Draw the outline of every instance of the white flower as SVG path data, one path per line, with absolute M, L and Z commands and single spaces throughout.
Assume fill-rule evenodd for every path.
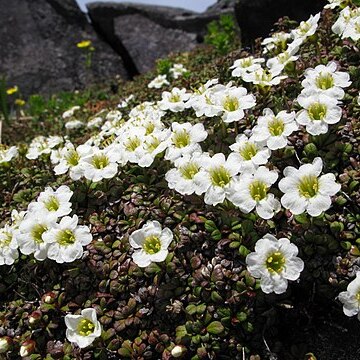
M 54 227 L 42 234 L 42 238 L 45 243 L 49 244 L 47 257 L 59 263 L 71 262 L 82 257 L 83 251 L 83 246 L 88 245 L 92 240 L 92 236 L 90 233 L 90 229 L 86 226 L 82 226 L 78 225 L 78 219 L 77 215 L 73 215 L 72 217 L 66 216 L 62 218 L 59 224 L 55 224 Z
M 174 64 L 170 69 L 169 71 L 173 78 L 176 79 L 183 75 L 183 74 L 187 72 L 187 70 L 184 66 L 183 64 Z
M 360 16 L 358 16 L 356 17 L 351 19 L 348 23 L 344 30 L 343 35 L 342 33 L 342 38 L 350 38 L 354 41 L 356 42 L 357 41 L 360 39 Z
M 186 103 L 187 108 L 193 107 L 197 117 L 204 116 L 210 117 L 217 116 L 221 114 L 221 109 L 214 106 L 213 98 L 217 92 L 222 91 L 227 88 L 231 86 L 231 82 L 229 86 L 225 86 L 218 83 L 218 79 L 211 79 L 194 91 L 194 92 Z
M 275 116 L 272 110 L 268 108 L 263 110 L 263 116 L 260 116 L 257 121 L 257 125 L 253 128 L 252 137 L 255 141 L 261 143 L 265 142 L 270 150 L 275 150 L 283 148 L 287 145 L 287 137 L 291 135 L 295 131 L 299 128 L 295 120 L 295 112 L 289 113 L 285 111 L 281 111 Z
M 129 240 L 130 245 L 135 249 L 132 257 L 134 262 L 140 267 L 145 267 L 151 264 L 151 262 L 161 262 L 165 260 L 168 254 L 168 247 L 173 239 L 173 234 L 169 228 L 162 229 L 160 223 L 156 221 L 148 221 L 142 228 L 135 231 L 130 235 Z
M 206 190 L 204 197 L 205 204 L 215 205 L 223 202 L 228 196 L 231 193 L 236 181 L 235 176 L 239 173 L 241 164 L 238 161 L 237 157 L 233 153 L 229 155 L 227 159 L 226 159 L 224 154 L 218 153 L 212 157 L 203 155 L 205 156 L 201 160 L 202 166 L 205 171 L 200 174 L 197 180 Z
M 277 294 L 285 293 L 288 285 L 288 280 L 294 281 L 298 279 L 304 267 L 304 262 L 297 256 L 298 252 L 298 247 L 294 244 L 290 243 L 289 239 L 285 238 L 276 239 L 273 235 L 268 234 L 256 242 L 255 251 L 246 256 L 246 260 L 247 268 L 251 275 L 260 279 L 260 285 L 263 292 L 268 294 L 274 292 Z
M 277 85 L 284 79 L 288 77 L 284 75 L 278 75 L 278 73 L 273 73 L 272 71 L 265 69 L 259 69 L 255 71 L 250 73 L 247 73 L 243 75 L 243 79 L 245 82 L 249 82 L 264 87 L 266 87 L 274 85 Z
M 91 129 L 94 128 L 98 128 L 102 125 L 103 121 L 103 119 L 102 118 L 98 116 L 99 117 L 95 117 L 89 121 L 88 120 L 87 127 L 87 128 Z
M 266 60 L 262 58 L 255 58 L 252 56 L 250 56 L 245 58 L 237 59 L 230 68 L 230 69 L 234 69 L 232 71 L 232 76 L 235 77 L 241 77 L 244 75 L 243 74 L 255 71 L 261 68 L 260 64 L 264 62 Z
M 42 261 L 46 259 L 47 255 L 47 251 L 49 244 L 44 242 L 43 235 L 50 229 L 55 226 L 57 217 L 49 213 L 44 213 L 40 211 L 33 213 L 28 213 L 26 217 L 22 220 L 19 226 L 19 230 L 17 234 L 17 239 L 20 251 L 26 255 L 34 254 L 35 259 Z
M 266 167 L 262 166 L 256 170 L 254 174 L 241 174 L 239 179 L 229 193 L 228 198 L 233 204 L 239 207 L 242 212 L 248 213 L 255 208 L 258 215 L 264 219 L 269 219 L 273 217 L 274 213 L 277 213 L 281 208 L 280 203 L 274 196 L 274 195 L 268 192 L 272 184 L 273 184 L 277 181 L 278 175 L 276 171 L 269 171 Z
M 39 137 L 34 138 L 30 144 L 28 151 L 25 157 L 32 160 L 36 159 L 43 154 L 50 154 L 52 149 L 63 142 L 64 140 L 62 137 L 58 136 L 50 136 L 46 138 L 47 137 L 41 136 L 37 136 Z
M 132 94 L 129 96 L 124 100 L 120 103 L 119 103 L 117 107 L 120 108 L 124 108 L 128 106 L 130 101 L 134 99 L 135 96 Z
M 345 0 L 327 0 L 328 2 L 329 3 L 324 6 L 325 9 L 333 9 L 337 7 L 341 6 L 344 1 Z
M 336 34 L 340 35 L 343 38 L 345 38 L 344 33 L 346 32 L 349 36 L 353 30 L 354 25 L 353 20 L 359 17 L 360 15 L 360 9 L 359 7 L 351 8 L 348 6 L 341 11 L 339 16 L 337 20 L 333 25 L 332 27 L 332 31 Z M 347 28 L 350 27 L 350 29 Z
M 76 119 L 73 120 L 67 121 L 65 124 L 65 128 L 69 130 L 81 128 L 82 127 L 86 125 L 81 121 Z
M 293 42 L 289 44 L 286 50 L 274 57 L 269 59 L 268 60 L 266 64 L 267 68 L 269 68 L 270 72 L 274 74 L 278 74 L 283 71 L 286 65 L 292 62 L 294 62 L 300 57 L 295 54 L 299 51 L 299 47 L 301 44 L 301 40 L 294 40 Z
M 273 33 L 270 37 L 264 39 L 261 44 L 265 47 L 263 51 L 264 55 L 265 54 L 271 51 L 277 52 L 278 51 L 280 52 L 286 49 L 287 43 L 287 42 L 291 37 L 290 33 L 280 31 L 280 32 Z
M 62 184 L 55 192 L 51 187 L 47 187 L 38 197 L 36 202 L 30 203 L 28 207 L 28 212 L 41 212 L 45 214 L 51 214 L 51 216 L 60 217 L 67 215 L 71 212 L 72 203 L 70 201 L 73 193 L 68 186 Z
M 204 127 L 202 123 L 198 123 L 194 125 L 187 123 L 180 124 L 176 122 L 172 122 L 172 132 L 171 139 L 165 154 L 165 159 L 168 160 L 173 161 L 181 156 L 186 154 L 190 154 L 196 151 L 201 151 L 201 147 L 198 143 L 203 141 L 207 138 L 208 134 Z
M 342 110 L 338 105 L 338 100 L 324 95 L 315 93 L 311 96 L 299 95 L 297 99 L 298 103 L 305 109 L 299 111 L 296 115 L 296 119 L 297 123 L 306 127 L 306 131 L 312 135 L 318 135 L 328 133 L 328 124 L 334 124 L 340 121 L 342 114 Z
M 166 75 L 159 75 L 151 81 L 148 85 L 148 88 L 156 88 L 158 89 L 165 85 L 169 85 L 169 83 L 167 79 L 166 80 Z
M 7 147 L 3 145 L 0 144 L 0 164 L 10 162 L 13 158 L 18 156 L 18 150 L 16 146 Z
M 108 148 L 102 149 L 95 147 L 92 148 L 92 154 L 82 157 L 83 169 L 85 178 L 94 182 L 97 182 L 103 179 L 108 179 L 112 178 L 117 174 L 118 170 L 118 163 L 123 163 L 121 151 L 120 153 L 117 148 L 109 146 Z
M 102 331 L 100 323 L 97 319 L 96 311 L 92 308 L 86 308 L 81 311 L 81 315 L 73 315 L 69 314 L 65 316 L 65 323 L 67 327 L 66 333 L 66 337 L 71 343 L 75 343 L 80 348 L 84 348 L 92 344 L 95 339 L 100 336 Z
M 236 137 L 236 142 L 229 147 L 234 152 L 236 160 L 240 165 L 240 170 L 242 173 L 247 172 L 252 174 L 260 165 L 264 165 L 268 162 L 271 152 L 264 143 L 260 143 L 256 141 L 253 137 L 248 138 L 246 135 L 242 134 Z
M 173 112 L 179 112 L 184 110 L 185 108 L 185 101 L 186 101 L 190 98 L 190 94 L 186 93 L 186 89 L 184 88 L 180 89 L 175 87 L 171 91 L 171 92 L 164 91 L 162 94 L 162 99 L 158 104 L 159 108 L 162 110 L 169 110 Z
M 84 172 L 84 168 L 81 159 L 88 155 L 92 152 L 91 146 L 87 145 L 80 145 L 75 149 L 74 145 L 70 142 L 66 144 L 64 148 L 60 149 L 60 154 L 59 163 L 54 167 L 54 171 L 56 175 L 64 174 L 69 170 L 69 175 L 71 179 L 75 181 L 80 179 Z
M 18 229 L 19 225 L 25 216 L 26 215 L 26 211 L 20 211 L 20 212 L 15 209 L 13 209 L 11 213 L 11 218 L 12 226 L 14 229 Z
M 312 14 L 310 17 L 307 21 L 301 21 L 300 25 L 295 29 L 291 31 L 291 35 L 292 35 L 294 39 L 303 39 L 303 40 L 310 36 L 312 36 L 316 31 L 318 26 L 318 22 L 320 18 L 320 13 L 319 13 L 314 16 Z
M 282 205 L 296 215 L 301 214 L 306 211 L 312 216 L 317 216 L 331 207 L 331 196 L 335 195 L 340 190 L 341 186 L 335 182 L 335 178 L 334 174 L 330 173 L 320 176 L 323 164 L 322 159 L 318 157 L 314 159 L 313 164 L 307 164 L 303 165 L 298 169 L 289 166 L 284 169 L 284 178 L 279 181 L 279 188 L 284 194 L 281 199 Z
M 73 107 L 63 113 L 62 116 L 63 119 L 67 119 L 73 116 L 74 116 L 75 112 L 79 110 L 80 108 L 80 106 L 73 106 Z
M 18 244 L 16 238 L 14 235 L 14 228 L 7 224 L 2 228 L 0 228 L 0 265 L 9 265 L 13 264 L 16 259 L 17 259 L 19 255 L 18 250 Z
M 202 181 L 204 175 L 204 171 L 201 166 L 203 154 L 199 152 L 195 152 L 192 154 L 186 154 L 182 157 L 178 158 L 175 162 L 176 168 L 171 169 L 165 174 L 165 178 L 168 182 L 168 186 L 170 189 L 174 189 L 178 192 L 183 195 L 189 195 L 195 192 L 198 196 L 202 194 L 207 190 L 207 184 Z
M 343 291 L 338 295 L 338 299 L 343 303 L 343 311 L 345 315 L 350 317 L 356 315 L 360 321 L 360 274 L 359 270 L 356 274 L 356 278 L 347 285 L 347 291 Z
M 323 94 L 333 98 L 340 99 L 344 98 L 344 91 L 342 88 L 350 86 L 351 83 L 349 74 L 345 72 L 336 71 L 338 65 L 334 62 L 331 62 L 326 65 L 319 65 L 314 68 L 308 68 L 305 72 L 305 78 L 302 82 L 302 85 L 304 88 L 301 93 L 305 96 L 312 96 L 314 93 Z
M 229 123 L 240 120 L 245 116 L 244 109 L 248 109 L 254 107 L 256 103 L 256 99 L 254 95 L 248 94 L 246 88 L 242 87 L 229 87 L 231 88 L 226 88 L 222 91 L 218 91 L 213 97 L 214 108 L 219 110 L 222 114 L 222 120 L 227 123 Z
M 111 112 L 110 110 L 106 116 L 106 120 L 113 121 L 117 121 L 121 120 L 122 116 L 122 113 L 120 111 L 116 110 L 112 110 Z

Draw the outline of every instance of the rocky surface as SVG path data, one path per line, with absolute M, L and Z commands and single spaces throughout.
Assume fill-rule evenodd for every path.
M 202 42 L 208 23 L 219 17 L 221 13 L 228 13 L 233 11 L 233 2 L 221 1 L 202 14 L 179 8 L 126 3 L 105 3 L 95 2 L 87 5 L 89 15 L 93 25 L 123 58 L 126 65 L 132 74 L 142 73 L 154 67 L 156 59 L 166 56 L 171 52 L 188 51 L 194 48 L 197 44 Z
M 78 7 L 75 0 L 13 0 L 0 0 L 0 21 L 1 25 L 0 32 L 0 59 L 0 74 L 5 75 L 9 86 L 18 85 L 24 96 L 36 93 L 51 94 L 59 91 L 76 89 L 97 81 L 102 82 L 117 75 L 124 77 L 128 76 L 121 59 L 111 48 L 108 44 L 102 41 L 88 23 L 85 16 Z M 91 67 L 87 68 L 85 64 L 85 54 L 84 49 L 77 49 L 76 44 L 84 39 L 91 40 L 95 48 Z
M 274 23 L 281 17 L 286 16 L 294 20 L 300 21 L 305 20 L 312 14 L 319 12 L 327 2 L 326 0 L 275 0 L 239 0 L 235 2 L 235 12 L 237 21 L 242 32 L 242 37 L 245 43 L 248 43 L 255 38 L 267 36 L 272 28 Z

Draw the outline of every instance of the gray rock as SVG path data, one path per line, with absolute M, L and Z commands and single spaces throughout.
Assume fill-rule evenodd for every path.
M 287 15 L 290 19 L 300 21 L 308 19 L 310 15 L 319 12 L 327 2 L 326 0 L 242 0 L 235 1 L 235 13 L 238 24 L 242 32 L 242 36 L 245 43 L 248 43 L 258 37 L 264 37 L 268 36 L 271 29 L 273 28 L 273 24 L 280 18 Z
M 60 91 L 80 88 L 90 83 L 104 81 L 118 75 L 124 78 L 128 76 L 121 59 L 110 47 L 98 37 L 86 20 L 85 16 L 78 7 L 75 0 L 0 0 L 0 21 L 1 25 L 0 32 L 0 74 L 5 75 L 9 86 L 18 85 L 22 94 L 26 96 L 35 93 L 50 94 Z M 85 39 L 90 39 L 95 48 L 90 69 L 85 66 L 85 52 L 77 48 L 75 44 Z
M 202 42 L 209 22 L 220 17 L 221 13 L 233 11 L 231 7 L 210 9 L 202 14 L 179 8 L 128 3 L 105 3 L 95 2 L 87 5 L 89 15 L 94 27 L 112 46 L 122 57 L 127 68 L 133 76 L 153 68 L 156 59 L 166 56 L 171 52 L 188 51 L 194 48 L 197 44 Z
M 137 69 L 141 74 L 152 69 L 157 59 L 162 58 L 166 56 L 173 51 L 188 51 L 194 48 L 196 44 L 196 34 L 186 32 L 176 29 L 167 29 L 144 16 L 140 14 L 128 14 L 128 15 L 117 17 L 114 21 L 114 29 L 115 36 L 119 38 L 122 43 L 127 50 Z

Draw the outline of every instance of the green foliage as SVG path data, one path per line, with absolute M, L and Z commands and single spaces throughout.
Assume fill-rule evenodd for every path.
M 214 46 L 217 51 L 220 55 L 224 55 L 229 52 L 234 44 L 236 36 L 236 29 L 234 19 L 232 15 L 221 15 L 218 21 L 215 20 L 209 23 L 207 28 L 208 32 L 205 38 L 205 43 L 209 44 Z
M 172 66 L 173 65 L 169 58 L 163 58 L 165 59 L 161 59 L 157 60 L 156 65 L 156 69 L 158 74 L 161 75 L 169 75 L 170 69 Z

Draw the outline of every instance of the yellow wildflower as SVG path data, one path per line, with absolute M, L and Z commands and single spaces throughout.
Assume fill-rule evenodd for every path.
M 17 92 L 18 91 L 18 87 L 16 86 L 13 87 L 6 90 L 7 95 L 11 95 Z
M 16 105 L 20 106 L 20 107 L 25 105 L 26 102 L 22 99 L 16 99 L 15 102 Z
M 91 41 L 89 40 L 84 40 L 82 41 L 78 43 L 77 42 L 77 47 L 80 48 L 86 48 L 90 46 L 91 45 Z

